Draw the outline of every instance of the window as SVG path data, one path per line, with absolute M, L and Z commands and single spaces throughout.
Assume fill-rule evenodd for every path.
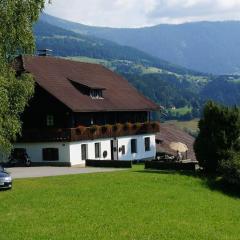
M 95 143 L 95 158 L 101 158 L 101 147 L 100 143 Z
M 131 153 L 137 153 L 137 139 L 131 139 Z
M 87 160 L 88 156 L 88 149 L 87 144 L 82 144 L 81 147 L 81 152 L 82 160 Z
M 90 96 L 94 99 L 102 99 L 103 97 L 102 90 L 100 89 L 94 89 L 90 90 Z
M 125 155 L 125 145 L 122 145 L 121 149 L 122 151 L 122 155 Z
M 145 146 L 145 152 L 148 151 L 150 151 L 150 137 L 146 137 L 144 140 Z
M 44 161 L 58 161 L 59 159 L 59 152 L 58 148 L 46 148 L 42 149 L 43 162 Z
M 46 125 L 49 127 L 54 126 L 54 116 L 52 115 L 47 115 L 46 120 Z

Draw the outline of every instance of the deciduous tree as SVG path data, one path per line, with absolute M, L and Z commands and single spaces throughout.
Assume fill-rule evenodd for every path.
M 44 7 L 45 0 L 1 0 L 0 3 L 0 152 L 6 153 L 10 151 L 13 142 L 21 131 L 21 127 L 20 114 L 23 112 L 26 105 L 33 93 L 34 85 L 32 77 L 27 73 L 17 77 L 14 71 L 11 67 L 11 62 L 16 55 L 29 53 L 33 53 L 34 49 L 34 38 L 32 28 L 34 22 L 38 19 L 39 15 Z

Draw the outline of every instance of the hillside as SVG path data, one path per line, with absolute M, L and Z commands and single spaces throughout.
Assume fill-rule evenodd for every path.
M 37 43 L 37 48 L 49 48 L 54 51 L 54 55 L 61 56 L 86 56 L 92 58 L 106 59 L 111 60 L 116 59 L 132 61 L 142 64 L 146 66 L 151 66 L 161 68 L 181 74 L 200 74 L 198 73 L 187 69 L 170 63 L 166 61 L 159 59 L 139 50 L 127 46 L 123 46 L 110 41 L 94 37 L 76 33 L 53 25 L 46 22 L 40 20 L 34 27 L 34 32 L 36 37 Z
M 154 56 L 184 67 L 189 69 L 193 69 L 200 72 L 206 72 L 216 74 L 236 74 L 240 73 L 240 63 L 239 59 L 240 51 L 240 22 L 200 22 L 177 25 L 160 25 L 151 27 L 132 29 L 104 28 L 102 27 L 93 27 L 67 21 L 43 14 L 42 18 L 43 20 L 57 26 L 87 35 L 90 35 L 113 41 L 119 44 L 134 47 Z
M 52 49 L 55 56 L 70 58 L 77 61 L 85 61 L 99 63 L 122 75 L 142 93 L 160 105 L 166 107 L 165 119 L 179 119 L 184 120 L 193 118 L 199 116 L 202 105 L 208 99 L 216 100 L 222 103 L 231 105 L 239 103 L 240 93 L 238 90 L 240 86 L 239 76 L 223 76 L 221 77 L 206 75 L 177 66 L 157 58 L 151 56 L 143 52 L 133 48 L 119 45 L 110 41 L 80 34 L 57 27 L 43 21 L 39 21 L 36 25 L 34 29 L 38 49 L 44 48 L 48 48 Z M 225 89 L 234 89 L 233 95 L 228 93 Z M 217 84 L 219 80 L 222 84 Z M 157 118 L 160 116 L 154 116 Z

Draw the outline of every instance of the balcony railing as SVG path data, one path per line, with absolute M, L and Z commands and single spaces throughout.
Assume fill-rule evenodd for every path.
M 147 122 L 145 123 L 136 123 L 132 124 L 130 123 L 110 125 L 105 125 L 101 126 L 95 125 L 88 127 L 80 126 L 76 128 L 71 128 L 65 129 L 67 128 L 55 129 L 35 129 L 23 130 L 22 136 L 20 137 L 18 141 L 21 142 L 68 142 L 86 140 L 91 140 L 103 138 L 111 138 L 123 136 L 137 135 L 144 134 L 155 133 L 160 131 L 160 126 L 158 122 Z

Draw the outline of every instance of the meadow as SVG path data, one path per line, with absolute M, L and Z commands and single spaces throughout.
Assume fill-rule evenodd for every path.
M 181 172 L 167 172 L 145 171 L 142 166 L 134 166 L 134 169 L 109 173 L 100 173 L 64 176 L 15 180 L 12 191 L 0 191 L 0 210 L 1 214 L 0 223 L 1 228 L 0 239 L 22 240 L 31 239 L 41 240 L 52 239 L 134 239 L 139 240 L 143 239 L 190 240 L 206 239 L 217 240 L 235 240 L 240 239 L 240 200 L 239 195 L 226 193 L 214 183 L 207 179 L 198 177 L 191 173 Z

